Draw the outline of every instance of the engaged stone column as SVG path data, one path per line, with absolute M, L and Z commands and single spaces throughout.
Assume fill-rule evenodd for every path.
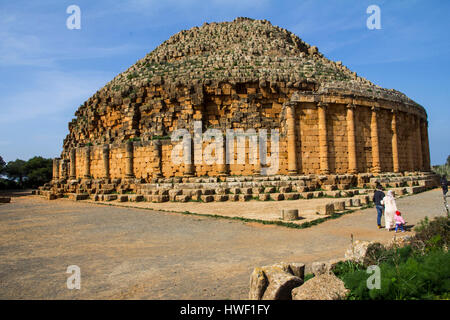
M 228 175 L 228 167 L 226 161 L 226 147 L 227 145 L 226 140 L 226 136 L 223 137 L 222 154 L 222 163 L 220 164 L 218 164 L 218 170 L 219 176 L 224 176 Z
M 134 178 L 133 162 L 134 154 L 134 148 L 133 143 L 130 139 L 126 144 L 126 167 L 125 178 L 130 179 Z
M 90 168 L 91 164 L 90 157 L 90 146 L 87 146 L 85 150 L 85 163 L 84 178 L 86 179 L 90 179 L 91 177 Z
M 378 130 L 377 117 L 377 109 L 376 107 L 372 107 L 371 129 L 372 152 L 372 172 L 376 174 L 380 173 L 381 171 L 380 161 L 379 146 Z
M 408 157 L 408 170 L 410 171 L 414 171 L 415 166 L 414 161 L 414 142 L 415 132 L 413 116 L 411 115 L 407 115 L 408 119 L 407 123 L 408 125 L 408 131 L 409 133 L 407 141 Z
M 156 178 L 162 177 L 162 167 L 161 169 L 162 161 L 162 145 L 160 140 L 153 140 L 153 150 L 154 154 L 155 166 L 154 165 L 155 172 L 154 174 Z
M 69 178 L 72 180 L 76 179 L 76 152 L 75 148 L 72 148 L 70 152 L 70 174 Z
M 60 176 L 59 171 L 59 158 L 54 158 L 53 161 L 53 180 L 55 181 L 59 180 Z
M 392 135 L 392 146 L 393 166 L 393 171 L 397 173 L 398 172 L 400 171 L 399 166 L 398 142 L 397 127 L 397 113 L 394 111 L 392 111 L 392 119 L 391 123 Z
M 417 146 L 416 151 L 417 149 L 417 160 L 418 158 L 417 165 L 417 169 L 418 171 L 422 171 L 423 170 L 423 166 L 422 147 L 421 126 L 421 121 L 419 116 L 417 116 L 416 119 L 415 126 Z
M 194 176 L 195 168 L 194 157 L 195 151 L 194 153 L 193 139 L 189 139 L 190 147 L 188 151 L 189 153 L 190 151 L 190 157 L 189 155 L 187 163 L 185 163 L 185 172 L 184 176 L 187 177 L 192 177 Z M 187 150 L 183 150 L 184 153 Z
M 103 164 L 104 172 L 104 179 L 109 180 L 110 178 L 110 160 L 109 162 L 110 152 L 109 145 L 107 144 L 103 146 L 102 153 Z
M 422 122 L 422 137 L 423 141 L 422 145 L 424 162 L 423 164 L 424 168 L 424 170 L 429 171 L 430 171 L 430 155 L 429 150 L 428 131 L 428 123 L 425 119 Z
M 298 173 L 297 164 L 296 142 L 295 125 L 295 110 L 293 105 L 289 104 L 286 107 L 286 113 L 287 135 L 287 141 L 288 163 L 288 175 L 294 175 Z
M 354 112 L 355 106 L 351 104 L 347 105 L 347 126 L 348 148 L 348 172 L 352 174 L 357 173 L 357 168 L 356 147 L 355 127 L 354 118 Z
M 63 160 L 60 160 L 59 172 L 60 178 L 67 180 L 69 176 L 68 168 L 68 164 L 69 160 L 65 159 L 61 159 Z
M 318 106 L 318 118 L 319 140 L 319 144 L 320 166 L 320 170 L 321 174 L 329 174 L 328 155 L 327 127 L 326 126 L 326 110 L 327 104 L 319 103 Z

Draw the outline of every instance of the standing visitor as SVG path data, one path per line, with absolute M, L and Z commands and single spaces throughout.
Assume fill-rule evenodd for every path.
M 384 209 L 385 219 L 385 227 L 388 231 L 393 228 L 395 227 L 395 213 L 397 210 L 397 208 L 394 196 L 392 191 L 390 190 L 389 190 L 386 197 L 383 198 L 382 203 L 384 205 L 385 211 Z
M 445 173 L 443 176 L 442 174 L 441 181 L 441 186 L 443 191 L 444 197 L 447 194 L 448 190 L 448 183 Z
M 384 209 L 383 205 L 381 202 L 382 200 L 385 196 L 384 192 L 382 191 L 382 187 L 380 183 L 378 182 L 377 181 L 376 188 L 372 201 L 375 203 L 377 214 L 377 223 L 378 229 L 381 229 L 381 218 L 383 213 L 383 209 Z
M 396 211 L 395 214 L 395 223 L 396 225 L 395 227 L 395 231 L 397 234 L 399 227 L 402 232 L 405 232 L 404 227 L 404 226 L 406 223 L 401 214 L 399 211 Z

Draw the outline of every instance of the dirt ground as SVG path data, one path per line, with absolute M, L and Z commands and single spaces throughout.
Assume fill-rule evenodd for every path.
M 179 214 L 174 213 L 69 201 L 64 199 L 48 201 L 37 196 L 20 195 L 12 198 L 11 203 L 0 205 L 0 299 L 247 299 L 250 273 L 254 267 L 276 263 L 281 261 L 310 263 L 314 261 L 342 257 L 350 242 L 350 235 L 362 240 L 390 239 L 394 234 L 385 230 L 377 230 L 375 209 L 361 210 L 307 229 L 294 229 L 286 227 Z M 409 224 L 415 224 L 425 216 L 431 217 L 444 214 L 441 191 L 437 189 L 416 195 L 399 199 L 397 204 Z M 78 265 L 81 270 L 81 290 L 67 290 L 66 281 L 69 276 L 66 272 L 68 265 Z M 235 204 L 248 206 L 248 202 Z

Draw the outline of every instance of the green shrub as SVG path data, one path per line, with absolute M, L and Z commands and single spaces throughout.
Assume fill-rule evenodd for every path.
M 426 216 L 415 228 L 416 233 L 411 242 L 412 247 L 416 250 L 418 250 L 424 253 L 437 249 L 442 248 L 447 249 L 450 239 L 450 221 L 449 217 L 445 216 L 446 217 L 437 217 L 430 221 Z
M 339 277 L 343 275 L 348 273 L 352 273 L 361 270 L 365 270 L 364 266 L 362 264 L 354 262 L 350 260 L 346 260 L 348 261 L 341 261 L 337 263 L 333 269 L 333 273 L 337 276 Z
M 361 300 L 373 299 L 377 300 L 382 299 L 388 300 L 403 299 L 435 299 L 444 297 L 448 297 L 450 290 L 450 254 L 443 250 L 438 250 L 432 251 L 425 255 L 414 254 L 411 248 L 407 249 L 398 252 L 396 259 L 394 259 L 379 264 L 381 276 L 381 285 L 380 289 L 376 289 L 368 290 L 366 281 L 370 275 L 364 270 L 358 270 L 354 272 L 345 273 L 339 276 L 350 291 L 347 299 L 356 299 Z M 412 254 L 412 256 L 407 257 L 408 254 Z

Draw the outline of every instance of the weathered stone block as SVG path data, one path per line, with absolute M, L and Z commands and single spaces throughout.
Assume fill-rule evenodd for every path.
M 249 194 L 240 194 L 239 197 L 239 201 L 243 202 L 244 201 L 248 201 L 252 199 L 252 196 Z
M 214 196 L 212 195 L 202 195 L 201 198 L 203 202 L 213 202 L 214 200 Z
M 345 201 L 338 201 L 333 203 L 334 205 L 334 209 L 337 211 L 344 211 L 345 209 Z
M 128 200 L 132 202 L 139 202 L 144 201 L 144 196 L 142 195 L 129 195 Z
M 222 194 L 218 194 L 220 195 L 215 195 L 214 197 L 214 201 L 220 202 L 225 201 L 229 200 L 228 199 L 228 195 Z
M 326 203 L 328 204 L 317 206 L 316 209 L 316 213 L 320 214 L 321 215 L 330 215 L 334 213 L 334 204 L 332 203 Z
M 345 298 L 349 292 L 349 290 L 345 288 L 344 282 L 335 276 L 334 274 L 327 273 L 325 274 L 321 274 L 309 280 L 302 285 L 293 289 L 291 293 L 293 300 L 336 300 L 345 299 Z
M 287 200 L 295 200 L 299 199 L 299 195 L 298 193 L 294 193 L 290 192 L 292 193 L 285 193 L 284 195 L 284 199 Z
M 75 201 L 85 200 L 89 199 L 89 194 L 85 193 L 73 193 L 69 194 L 69 199 Z
M 284 194 L 280 193 L 271 193 L 270 195 L 271 199 L 276 200 L 274 201 L 279 201 L 284 200 Z

